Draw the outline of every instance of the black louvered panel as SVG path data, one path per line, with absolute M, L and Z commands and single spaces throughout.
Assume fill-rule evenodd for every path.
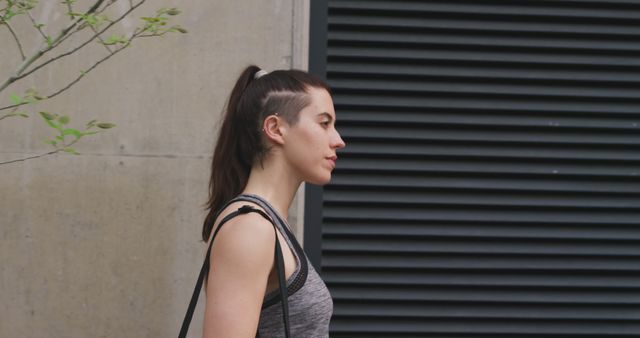
M 635 337 L 640 337 L 640 1 L 329 1 L 326 76 L 333 90 L 339 129 L 348 146 L 341 153 L 332 183 L 323 189 L 321 272 L 335 298 L 331 337 Z

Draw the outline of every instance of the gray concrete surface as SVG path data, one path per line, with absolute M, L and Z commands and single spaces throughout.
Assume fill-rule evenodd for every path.
M 0 167 L 0 337 L 47 338 L 72 337 L 176 337 L 202 259 L 203 247 L 199 239 L 216 125 L 233 81 L 244 66 L 254 62 L 268 70 L 293 67 L 307 69 L 308 1 L 285 0 L 273 1 L 195 1 L 154 0 L 144 4 L 132 17 L 148 15 L 160 7 L 180 7 L 184 12 L 174 20 L 189 30 L 189 34 L 137 40 L 133 46 L 105 63 L 64 94 L 29 109 L 68 114 L 76 127 L 94 118 L 116 123 L 118 128 L 80 142 L 76 148 L 82 155 L 54 155 Z M 52 134 L 36 115 L 28 119 L 14 118 L 0 121 L 0 161 L 44 153 L 50 149 L 41 142 Z M 20 82 L 0 96 L 0 107 L 8 103 L 8 94 L 36 85 L 42 94 L 54 91 L 106 51 L 96 44 L 53 65 L 32 78 Z M 0 26 L 0 80 L 4 80 L 19 60 L 8 31 Z M 41 5 L 33 15 L 53 29 L 64 13 L 55 0 L 41 0 Z M 36 47 L 37 32 L 28 24 L 17 24 L 15 28 L 23 39 L 27 53 Z M 301 237 L 302 200 L 298 199 L 290 212 L 291 222 Z M 201 306 L 191 327 L 191 337 L 201 336 Z M 131 31 L 137 21 L 133 19 L 118 24 L 116 31 Z M 81 40 L 81 34 L 67 46 Z M 89 1 L 79 0 L 80 8 Z M 116 12 L 126 8 L 114 7 Z

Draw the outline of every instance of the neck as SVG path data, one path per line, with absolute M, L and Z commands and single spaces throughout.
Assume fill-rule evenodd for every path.
M 257 195 L 267 200 L 278 212 L 284 219 L 288 218 L 288 210 L 299 187 L 302 181 L 295 175 L 289 171 L 282 161 L 264 160 L 262 167 L 259 162 L 253 166 L 246 186 L 242 193 Z

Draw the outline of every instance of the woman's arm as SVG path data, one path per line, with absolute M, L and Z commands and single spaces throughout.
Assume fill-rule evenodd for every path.
M 268 278 L 274 262 L 274 250 L 276 238 L 272 224 L 257 214 L 253 213 L 235 217 L 224 225 L 217 235 L 213 246 L 207 286 L 203 338 L 255 338 L 263 299 L 267 285 Z

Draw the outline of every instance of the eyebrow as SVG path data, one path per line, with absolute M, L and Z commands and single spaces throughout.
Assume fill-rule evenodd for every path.
M 333 117 L 331 116 L 332 115 L 326 112 L 321 112 L 323 113 L 319 113 L 318 116 L 323 116 L 327 117 L 331 122 L 333 119 Z

